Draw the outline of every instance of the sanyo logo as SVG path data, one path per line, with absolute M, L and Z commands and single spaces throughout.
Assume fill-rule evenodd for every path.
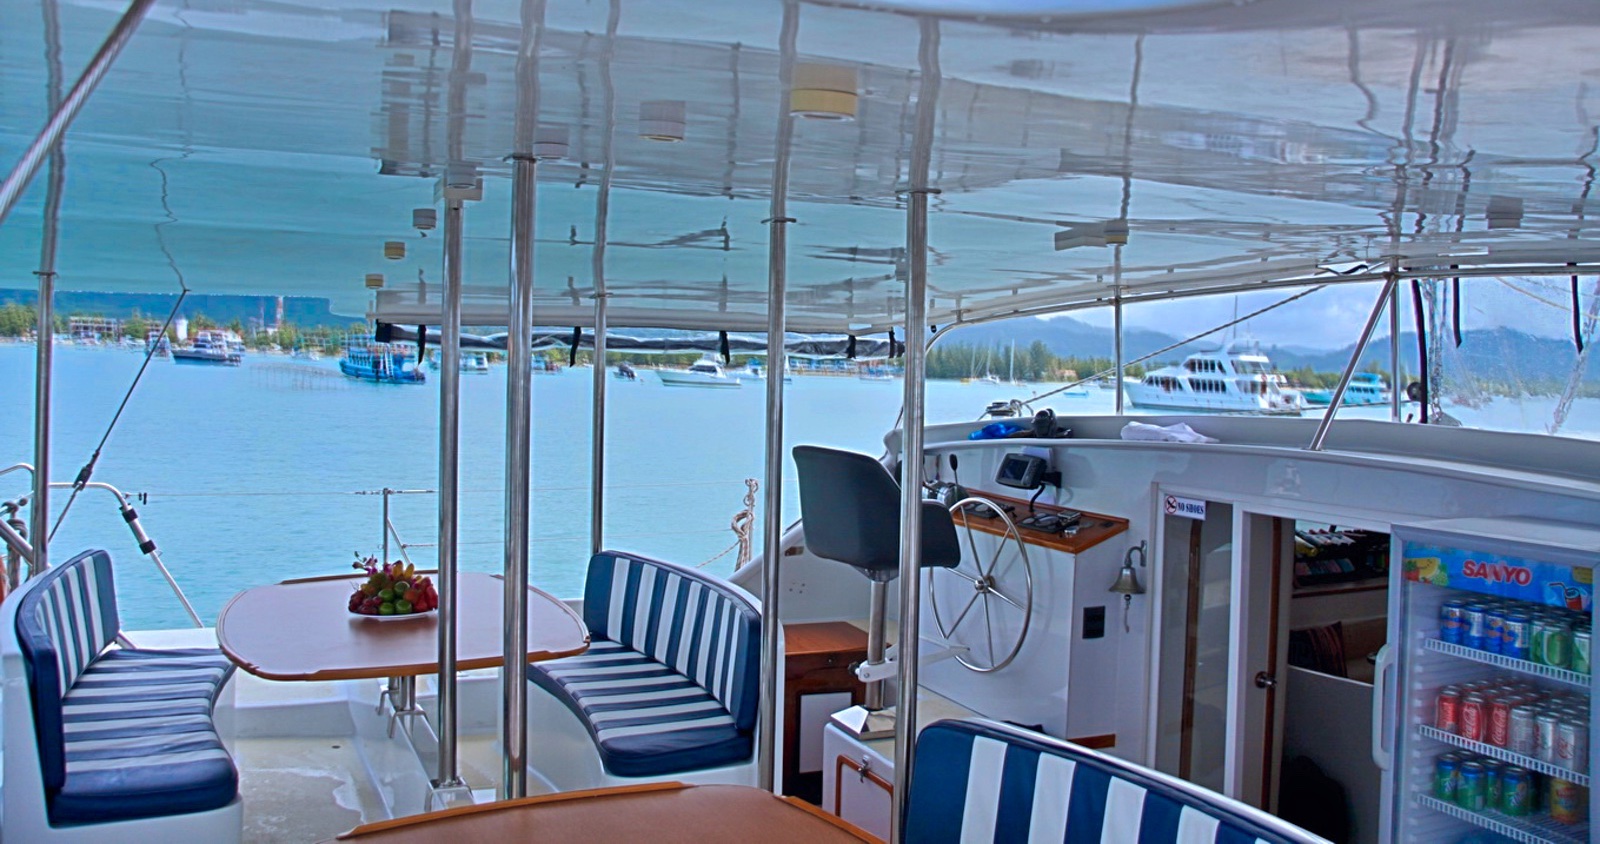
M 1509 565 L 1502 563 L 1483 563 L 1468 559 L 1463 563 L 1463 573 L 1466 577 L 1479 579 L 1495 583 L 1507 583 L 1523 586 L 1530 585 L 1533 577 L 1532 571 L 1526 567 Z

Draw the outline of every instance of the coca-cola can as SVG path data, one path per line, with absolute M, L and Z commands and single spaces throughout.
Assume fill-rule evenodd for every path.
M 1534 757 L 1541 761 L 1555 763 L 1555 747 L 1557 727 L 1560 722 L 1559 716 L 1553 712 L 1540 712 L 1535 719 L 1535 748 Z
M 1498 747 L 1507 747 L 1510 739 L 1510 720 L 1513 698 L 1501 697 L 1493 699 L 1489 703 L 1485 742 Z
M 1459 708 L 1458 720 L 1459 726 L 1459 735 L 1471 741 L 1484 741 L 1488 717 L 1488 706 L 1484 695 L 1473 693 L 1462 698 Z
M 1554 748 L 1554 763 L 1576 773 L 1583 773 L 1587 772 L 1588 748 L 1588 733 L 1586 723 L 1575 719 L 1567 719 L 1559 722 L 1556 728 Z
M 1440 691 L 1436 700 L 1436 711 L 1435 728 L 1448 733 L 1459 733 L 1459 721 L 1460 691 L 1454 686 L 1448 686 Z

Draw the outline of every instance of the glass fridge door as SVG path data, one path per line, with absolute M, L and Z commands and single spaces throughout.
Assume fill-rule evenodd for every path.
M 1393 761 L 1396 800 L 1392 810 L 1399 842 L 1590 842 L 1589 815 L 1591 640 L 1595 552 L 1514 542 L 1502 538 L 1396 530 L 1394 546 L 1400 582 L 1396 647 L 1398 668 L 1392 690 L 1397 717 Z

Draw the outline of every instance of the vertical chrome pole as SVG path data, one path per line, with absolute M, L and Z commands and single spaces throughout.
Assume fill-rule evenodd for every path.
M 785 360 L 787 224 L 795 222 L 787 216 L 787 191 L 793 129 L 790 101 L 799 17 L 798 0 L 785 0 L 780 33 L 780 105 L 775 136 L 775 153 L 769 220 L 769 265 L 764 482 L 763 497 L 761 682 L 757 740 L 759 787 L 776 792 L 781 788 L 776 772 L 776 709 L 781 668 L 779 651 L 782 538 L 782 500 L 784 453 L 783 428 L 783 364 Z
M 593 352 L 593 371 L 590 552 L 595 555 L 604 548 L 605 426 L 607 390 L 606 356 L 608 324 L 608 296 L 605 279 L 605 254 L 608 235 L 609 201 L 614 165 L 613 136 L 615 125 L 615 91 L 612 73 L 615 40 L 620 14 L 620 0 L 612 0 L 608 17 L 604 55 L 600 65 L 604 102 L 603 169 L 596 202 L 596 220 L 591 261 L 595 302 Z
M 926 17 L 921 20 L 920 80 L 907 195 L 907 233 L 908 275 L 906 291 L 906 349 L 904 383 L 904 415 L 901 481 L 900 612 L 897 660 L 899 680 L 894 767 L 895 780 L 890 827 L 892 843 L 904 841 L 903 815 L 911 780 L 911 770 L 917 727 L 919 635 L 920 623 L 921 493 L 924 479 L 923 450 L 924 444 L 928 228 L 928 195 L 937 191 L 928 185 L 940 82 L 938 20 Z
M 53 151 L 81 108 L 139 25 L 154 0 L 134 0 L 107 37 L 71 90 L 0 185 L 0 224 L 5 220 L 47 156 Z M 41 477 L 45 467 L 36 466 Z M 45 543 L 37 543 L 41 549 Z
M 526 796 L 527 692 L 524 668 L 527 643 L 531 451 L 532 331 L 534 315 L 534 268 L 537 162 L 533 154 L 538 116 L 538 52 L 544 17 L 545 0 L 523 0 L 521 12 L 521 41 L 516 67 L 517 104 L 511 179 L 510 314 L 508 322 L 507 361 L 503 614 L 504 618 L 501 729 L 503 767 L 500 797 L 512 800 Z
M 1360 337 L 1333 393 L 1327 410 L 1318 427 L 1308 448 L 1312 451 L 1320 451 L 1351 379 L 1385 309 L 1394 298 L 1397 287 L 1398 275 L 1392 270 L 1386 274 L 1383 288 L 1376 300 L 1364 326 Z
M 440 378 L 439 481 L 438 504 L 439 679 L 437 696 L 439 731 L 438 780 L 433 784 L 436 791 L 461 787 L 457 763 L 457 558 L 460 379 L 461 290 L 463 221 L 463 200 L 447 198 L 443 237 L 445 287 L 442 300 Z
M 438 189 L 446 207 L 443 229 L 443 271 L 445 288 L 441 297 L 439 476 L 438 515 L 439 668 L 437 698 L 438 718 L 438 768 L 427 808 L 435 808 L 435 802 L 454 803 L 467 790 L 459 775 L 457 752 L 458 725 L 457 628 L 458 611 L 457 574 L 459 482 L 460 353 L 464 201 L 477 195 L 476 169 L 464 161 L 464 139 L 466 118 L 466 86 L 471 67 L 474 32 L 471 0 L 453 0 L 454 23 L 447 119 L 448 166 Z
M 382 522 L 381 526 L 382 540 L 382 556 L 379 563 L 387 563 L 390 559 L 389 555 L 390 551 L 389 539 L 391 519 L 390 514 L 390 489 L 386 487 L 382 489 Z
M 1115 377 L 1115 412 L 1118 416 L 1124 413 L 1124 384 L 1123 305 L 1120 293 L 1113 300 Z
M 1389 313 L 1391 372 L 1391 421 L 1400 422 L 1403 418 L 1403 393 L 1402 380 L 1404 373 L 1401 351 L 1400 332 L 1400 296 L 1397 284 L 1391 292 L 1389 303 Z
M 55 272 L 40 271 L 38 275 L 36 342 L 36 387 L 33 491 L 30 512 L 30 537 L 33 543 L 29 572 L 30 577 L 47 569 L 49 565 L 48 550 L 50 528 L 48 498 L 50 463 L 50 434 L 54 319 L 53 304 Z

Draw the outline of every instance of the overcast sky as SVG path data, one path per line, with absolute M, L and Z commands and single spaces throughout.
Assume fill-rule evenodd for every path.
M 1266 344 L 1321 349 L 1345 348 L 1355 341 L 1379 291 L 1379 284 L 1350 284 L 1327 288 L 1255 318 L 1241 326 L 1240 336 L 1256 338 Z M 1571 337 L 1570 282 L 1566 277 L 1503 279 L 1470 279 L 1462 282 L 1463 330 L 1506 327 L 1545 337 L 1564 338 Z M 1298 291 L 1282 291 L 1186 299 L 1129 306 L 1124 312 L 1128 327 L 1147 328 L 1186 337 L 1227 322 L 1256 310 L 1287 298 Z M 1074 313 L 1070 315 L 1093 325 L 1110 327 L 1113 315 L 1108 307 Z M 1402 332 L 1413 329 L 1409 284 L 1402 284 Z M 1585 311 L 1596 292 L 1596 279 L 1580 278 Z M 1385 314 L 1375 336 L 1388 336 L 1388 320 Z M 1448 307 L 1449 285 L 1441 285 L 1441 299 Z

